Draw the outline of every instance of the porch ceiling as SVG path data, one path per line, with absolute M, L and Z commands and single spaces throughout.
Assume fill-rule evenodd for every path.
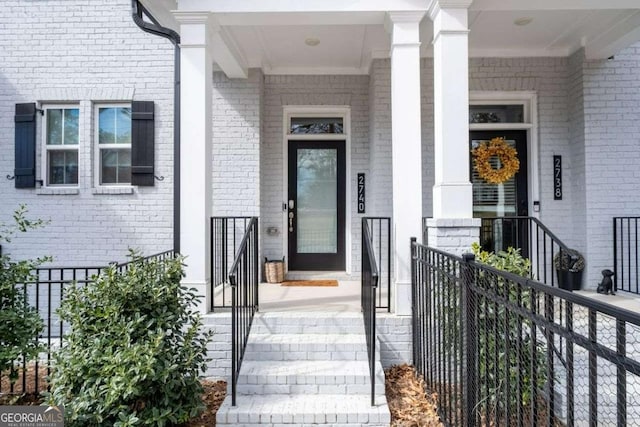
M 422 0 L 397 0 L 393 2 L 380 0 L 305 0 L 142 0 L 165 25 L 178 28 L 169 11 L 208 11 L 219 26 L 218 42 L 214 42 L 214 57 L 219 67 L 231 77 L 245 77 L 247 68 L 258 67 L 268 74 L 367 74 L 372 58 L 389 57 L 390 42 L 384 26 L 388 9 L 426 12 L 430 2 Z M 584 46 L 587 57 L 593 59 L 607 58 L 627 46 L 640 41 L 640 0 L 475 0 L 469 11 L 470 34 L 469 39 L 470 57 L 483 57 L 567 56 Z M 424 17 L 421 26 L 422 55 L 431 56 L 432 22 Z M 527 25 L 516 25 L 517 21 L 525 18 L 531 19 Z M 309 46 L 304 42 L 315 38 L 319 43 L 315 46 Z

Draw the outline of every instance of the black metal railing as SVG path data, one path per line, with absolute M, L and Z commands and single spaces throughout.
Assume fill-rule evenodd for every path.
M 259 260 L 258 253 L 258 218 L 254 217 L 249 220 L 245 233 L 238 245 L 238 249 L 228 274 L 229 282 L 231 288 L 232 366 L 232 405 L 236 407 L 236 394 L 237 380 L 241 367 L 250 330 L 254 316 L 258 309 Z
M 640 343 L 636 338 L 640 332 L 640 315 L 579 295 L 475 262 L 473 256 L 459 257 L 417 244 L 414 240 L 412 244 L 414 357 L 418 372 L 423 375 L 428 389 L 436 392 L 441 419 L 448 425 L 570 426 L 585 425 L 636 425 L 640 417 L 640 402 L 637 398 L 637 390 L 640 385 Z
M 362 220 L 367 222 L 371 246 L 378 270 L 378 284 L 376 296 L 376 308 L 381 309 L 386 309 L 389 313 L 391 310 L 391 248 L 392 243 L 391 238 L 391 221 L 390 217 L 366 217 Z
M 37 393 L 45 391 L 49 385 L 43 379 L 50 374 L 52 354 L 61 346 L 64 335 L 68 330 L 68 325 L 61 320 L 57 313 L 65 294 L 66 287 L 73 283 L 84 285 L 91 284 L 107 266 L 92 266 L 90 267 L 43 267 L 35 269 L 31 274 L 31 279 L 26 283 L 21 283 L 16 285 L 24 291 L 28 302 L 39 314 L 44 324 L 44 328 L 38 339 L 43 348 L 41 352 L 34 361 L 22 359 L 15 361 L 13 368 L 18 373 L 18 380 L 14 382 L 9 381 L 9 372 L 0 372 L 0 394 L 20 394 Z M 173 258 L 176 254 L 172 251 L 165 251 L 133 261 L 122 263 L 114 263 L 118 272 L 124 272 L 135 262 L 157 259 Z
M 376 345 L 376 298 L 379 276 L 375 253 L 373 249 L 371 232 L 367 218 L 362 218 L 362 255 L 361 260 L 362 264 L 361 273 L 361 305 L 363 314 L 370 372 L 371 390 L 371 405 L 375 407 Z
M 250 217 L 239 216 L 237 217 L 212 217 L 210 227 L 211 263 L 211 300 L 210 304 L 212 310 L 231 307 L 231 295 L 230 286 L 228 279 L 229 268 L 232 264 L 237 253 L 240 244 L 252 218 Z
M 614 290 L 620 290 L 640 294 L 639 278 L 640 268 L 639 260 L 640 256 L 639 247 L 639 239 L 638 228 L 640 217 L 613 217 L 613 254 Z
M 515 216 L 513 217 L 494 217 L 481 219 L 480 239 L 480 245 L 483 250 L 498 252 L 512 247 L 520 250 L 522 256 L 531 260 L 532 266 L 532 278 L 552 286 L 556 286 L 557 280 L 554 265 L 554 258 L 563 251 L 571 252 L 570 248 L 565 244 L 539 220 L 533 217 L 525 217 Z

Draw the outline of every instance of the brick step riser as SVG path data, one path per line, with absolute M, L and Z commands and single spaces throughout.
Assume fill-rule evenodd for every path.
M 279 385 L 265 385 L 237 384 L 237 391 L 239 395 L 253 395 L 282 394 L 286 395 L 293 394 L 330 394 L 337 395 L 341 394 L 350 395 L 368 395 L 372 392 L 370 384 L 335 384 L 331 385 L 313 384 Z M 375 394 L 379 396 L 384 395 L 385 391 L 383 382 L 377 382 L 375 388 Z
M 353 334 L 364 335 L 365 331 L 362 325 L 353 324 L 349 325 L 334 326 L 322 325 L 310 325 L 288 324 L 270 325 L 254 324 L 251 329 L 251 333 L 260 334 Z
M 287 424 L 292 425 L 306 425 L 329 424 L 335 427 L 351 425 L 358 426 L 364 425 L 371 426 L 388 426 L 390 421 L 385 419 L 389 416 L 380 416 L 374 409 L 369 413 L 365 412 L 351 413 L 347 414 L 343 413 L 336 414 L 328 413 L 308 413 L 268 414 L 251 411 L 237 414 L 228 414 L 217 417 L 216 426 L 229 425 L 235 426 L 246 425 L 258 425 L 262 426 Z M 242 404 L 242 397 L 237 400 L 238 405 Z M 245 396 L 246 400 L 251 397 Z
M 268 346 L 262 348 L 253 346 L 250 350 L 248 345 L 248 349 L 245 354 L 244 360 L 259 361 L 299 361 L 303 360 L 312 361 L 326 361 L 330 360 L 337 361 L 368 361 L 368 356 L 366 350 L 359 351 L 347 350 L 339 350 L 333 349 L 329 351 L 324 350 L 320 351 L 317 350 L 275 351 Z

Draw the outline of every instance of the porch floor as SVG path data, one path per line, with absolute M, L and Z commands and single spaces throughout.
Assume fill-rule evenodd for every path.
M 338 280 L 338 287 L 290 286 L 282 286 L 277 283 L 260 283 L 259 290 L 260 312 L 302 311 L 361 312 L 361 281 L 345 280 Z
M 608 295 L 600 294 L 592 290 L 573 291 L 583 296 L 624 309 L 637 313 L 640 313 L 640 295 L 621 291 L 616 292 L 616 295 Z

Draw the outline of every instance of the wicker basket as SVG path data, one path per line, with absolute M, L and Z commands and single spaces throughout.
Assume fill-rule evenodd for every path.
M 272 260 L 270 261 L 265 258 L 265 278 L 268 283 L 280 283 L 284 281 L 284 256 L 282 260 Z

